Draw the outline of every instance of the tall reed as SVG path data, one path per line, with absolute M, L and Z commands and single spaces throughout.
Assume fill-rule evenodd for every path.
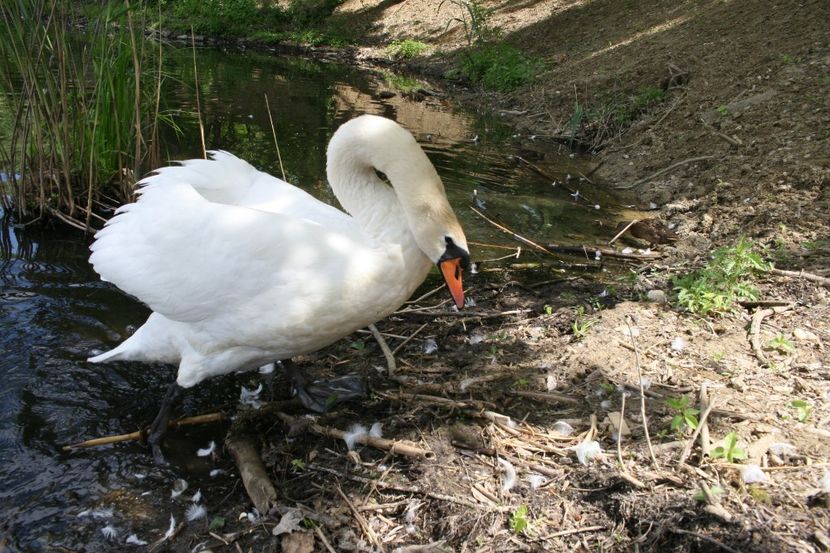
M 95 212 L 100 205 L 121 203 L 131 197 L 136 176 L 158 162 L 157 130 L 161 116 L 159 109 L 161 51 L 144 39 L 144 7 L 141 0 L 108 3 L 93 17 L 83 17 L 72 0 L 5 0 L 1 13 L 4 39 L 0 43 L 0 86 L 7 99 L 0 107 L 8 109 L 10 123 L 0 129 L 0 171 L 5 181 L 2 203 L 4 210 L 24 222 L 53 217 L 87 230 L 103 220 Z

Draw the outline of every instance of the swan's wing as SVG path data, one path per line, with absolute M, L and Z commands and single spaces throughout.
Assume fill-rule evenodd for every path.
M 264 172 L 259 171 L 247 162 L 225 151 L 209 151 L 211 159 L 195 159 L 182 162 L 178 165 L 162 168 L 143 183 L 187 182 L 210 202 L 247 207 L 275 213 L 283 213 L 295 217 L 315 221 L 328 227 L 337 226 L 351 218 L 337 208 L 320 201 L 303 190 Z
M 348 262 L 350 250 L 362 251 L 359 236 L 334 232 L 316 223 L 281 214 L 243 207 L 210 202 L 187 183 L 169 181 L 145 185 L 138 202 L 122 207 L 117 214 L 96 236 L 90 261 L 101 277 L 141 300 L 155 311 L 171 319 L 184 322 L 203 321 L 238 309 L 241 304 L 281 289 L 294 290 L 323 273 L 332 275 L 340 261 Z M 261 308 L 279 310 L 279 304 Z

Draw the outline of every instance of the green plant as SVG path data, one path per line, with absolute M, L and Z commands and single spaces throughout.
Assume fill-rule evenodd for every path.
M 716 108 L 717 114 L 718 112 L 721 116 L 725 116 L 729 115 L 730 111 L 726 105 L 721 105 Z
M 481 44 L 466 52 L 461 64 L 461 73 L 474 82 L 479 82 L 487 88 L 496 90 L 507 91 L 527 83 L 535 77 L 536 63 L 516 48 L 503 42 L 494 44 Z
M 710 488 L 710 492 L 712 496 L 717 497 L 725 494 L 725 490 L 721 487 L 716 485 Z M 706 494 L 700 489 L 693 497 L 693 499 L 699 502 L 706 502 L 707 500 Z
M 355 350 L 360 351 L 364 350 L 366 347 L 365 341 L 361 340 L 357 340 L 350 343 L 349 347 Z
M 773 339 L 768 342 L 768 346 L 773 349 L 777 350 L 782 353 L 790 353 L 795 351 L 795 347 L 791 340 L 779 332 Z
M 545 305 L 544 306 L 544 310 L 545 314 L 550 315 L 551 315 L 554 313 L 555 309 L 553 306 L 547 304 Z
M 585 314 L 585 310 L 583 306 L 579 306 L 577 309 L 577 317 L 573 322 L 571 326 L 574 336 L 578 339 L 580 339 L 587 335 L 588 331 L 593 327 L 596 322 L 593 318 L 587 317 Z
M 685 426 L 692 430 L 696 429 L 699 423 L 697 417 L 701 411 L 697 409 L 689 406 L 690 402 L 689 397 L 684 395 L 679 398 L 666 398 L 666 405 L 676 412 L 672 419 L 670 427 L 673 432 L 682 432 Z
M 803 423 L 807 421 L 810 417 L 812 413 L 813 408 L 807 401 L 798 399 L 792 401 L 791 405 L 796 411 L 796 417 L 798 421 Z
M 733 463 L 737 460 L 747 459 L 747 452 L 737 446 L 738 436 L 736 432 L 731 432 L 726 435 L 723 441 L 723 445 L 715 447 L 710 454 L 713 459 L 722 458 L 726 459 L 726 462 Z
M 447 29 L 453 23 L 460 23 L 464 30 L 468 48 L 477 44 L 484 43 L 498 40 L 501 36 L 501 32 L 498 28 L 491 26 L 489 22 L 494 10 L 485 6 L 482 0 L 442 0 L 438 7 L 439 12 L 447 1 L 459 8 L 460 8 L 461 16 L 452 17 L 447 24 Z
M 510 528 L 514 534 L 519 535 L 525 532 L 529 526 L 529 522 L 527 517 L 528 509 L 526 505 L 520 505 L 510 516 Z
M 755 251 L 751 242 L 742 237 L 734 247 L 727 247 L 716 249 L 709 264 L 704 268 L 681 277 L 675 277 L 673 281 L 674 289 L 677 293 L 676 300 L 679 305 L 690 312 L 705 316 L 713 313 L 722 314 L 732 311 L 737 301 L 758 299 L 758 292 L 752 281 L 755 274 L 769 270 L 771 266 Z
M 402 40 L 396 40 L 386 47 L 385 52 L 392 57 L 398 59 L 411 59 L 425 52 L 430 48 L 428 44 L 412 39 L 404 39 Z
M 298 458 L 295 458 L 291 460 L 291 465 L 293 470 L 300 472 L 305 470 L 306 466 L 303 460 Z

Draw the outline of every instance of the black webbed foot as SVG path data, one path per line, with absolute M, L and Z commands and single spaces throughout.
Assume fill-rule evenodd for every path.
M 162 401 L 159 412 L 151 424 L 148 430 L 147 442 L 151 447 L 152 452 L 155 463 L 162 466 L 168 464 L 161 451 L 161 444 L 167 432 L 172 412 L 181 395 L 183 388 L 174 381 L 169 387 Z
M 337 404 L 355 399 L 363 399 L 369 395 L 365 384 L 362 379 L 354 375 L 341 376 L 330 380 L 308 383 L 305 377 L 297 367 L 289 361 L 283 361 L 282 363 L 290 379 L 294 393 L 298 396 L 304 407 L 318 413 L 325 413 Z

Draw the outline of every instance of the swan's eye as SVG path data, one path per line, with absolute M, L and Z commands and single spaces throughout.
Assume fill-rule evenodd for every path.
M 386 174 L 376 169 L 375 172 L 376 176 L 387 184 L 391 186 L 391 183 L 388 178 Z

